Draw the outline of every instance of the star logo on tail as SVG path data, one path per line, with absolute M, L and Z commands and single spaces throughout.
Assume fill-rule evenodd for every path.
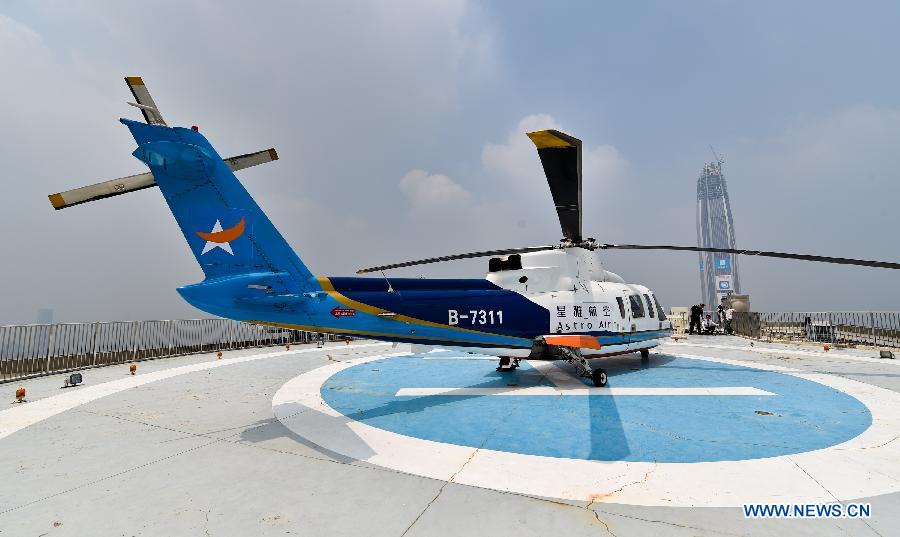
M 224 230 L 219 219 L 217 219 L 211 231 L 205 232 L 195 231 L 196 234 L 207 241 L 200 255 L 203 255 L 219 247 L 230 255 L 234 255 L 230 243 L 238 238 L 244 233 L 245 227 L 245 218 L 243 218 L 234 226 Z

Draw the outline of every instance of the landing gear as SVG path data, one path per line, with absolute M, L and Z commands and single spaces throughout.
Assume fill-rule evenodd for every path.
M 509 357 L 500 357 L 500 363 L 496 370 L 496 371 L 501 372 L 506 372 L 516 370 L 519 366 L 519 358 Z
M 584 358 L 579 349 L 575 348 L 561 346 L 559 349 L 559 356 L 571 364 L 575 366 L 577 376 L 590 378 L 593 372 L 591 367 L 585 358 Z
M 602 368 L 593 369 L 581 353 L 579 349 L 567 347 L 559 347 L 559 353 L 560 357 L 575 366 L 577 376 L 584 377 L 592 379 L 594 385 L 598 387 L 602 387 L 606 385 L 607 381 L 607 374 Z
M 641 361 L 641 365 L 645 367 L 649 365 L 649 349 L 643 349 L 640 351 Z

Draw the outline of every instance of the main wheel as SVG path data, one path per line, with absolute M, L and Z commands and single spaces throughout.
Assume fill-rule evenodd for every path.
M 607 373 L 601 368 L 597 368 L 593 370 L 592 376 L 593 384 L 597 387 L 604 387 L 607 383 Z
M 642 349 L 640 352 L 641 358 L 645 360 L 649 358 L 649 350 L 647 349 Z

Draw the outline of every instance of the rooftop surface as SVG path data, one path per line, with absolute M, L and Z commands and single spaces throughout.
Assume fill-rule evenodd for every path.
M 900 525 L 900 362 L 876 358 L 877 352 L 755 343 L 732 337 L 691 336 L 687 341 L 663 345 L 642 365 L 638 355 L 591 361 L 609 372 L 609 388 L 597 389 L 573 378 L 565 362 L 525 362 L 515 373 L 497 373 L 491 357 L 370 342 L 246 350 L 139 362 L 134 377 L 125 365 L 86 370 L 82 386 L 62 389 L 64 374 L 0 386 L 5 408 L 0 411 L 0 535 L 372 535 L 376 536 L 457 535 L 892 535 Z M 742 507 L 746 503 L 835 503 L 870 503 L 870 518 L 746 519 Z M 27 403 L 11 403 L 20 384 L 27 388 Z

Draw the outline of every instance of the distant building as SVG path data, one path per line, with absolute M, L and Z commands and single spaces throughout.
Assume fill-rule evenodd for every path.
M 723 160 L 717 158 L 717 161 L 705 164 L 697 184 L 697 234 L 698 246 L 705 247 L 735 249 L 734 223 L 725 178 L 722 171 Z M 701 299 L 709 309 L 715 309 L 723 297 L 735 293 L 740 293 L 740 285 L 737 256 L 733 254 L 700 252 L 699 257 Z
M 42 308 L 37 311 L 37 316 L 36 320 L 37 324 L 52 324 L 54 317 L 54 310 L 50 308 Z

